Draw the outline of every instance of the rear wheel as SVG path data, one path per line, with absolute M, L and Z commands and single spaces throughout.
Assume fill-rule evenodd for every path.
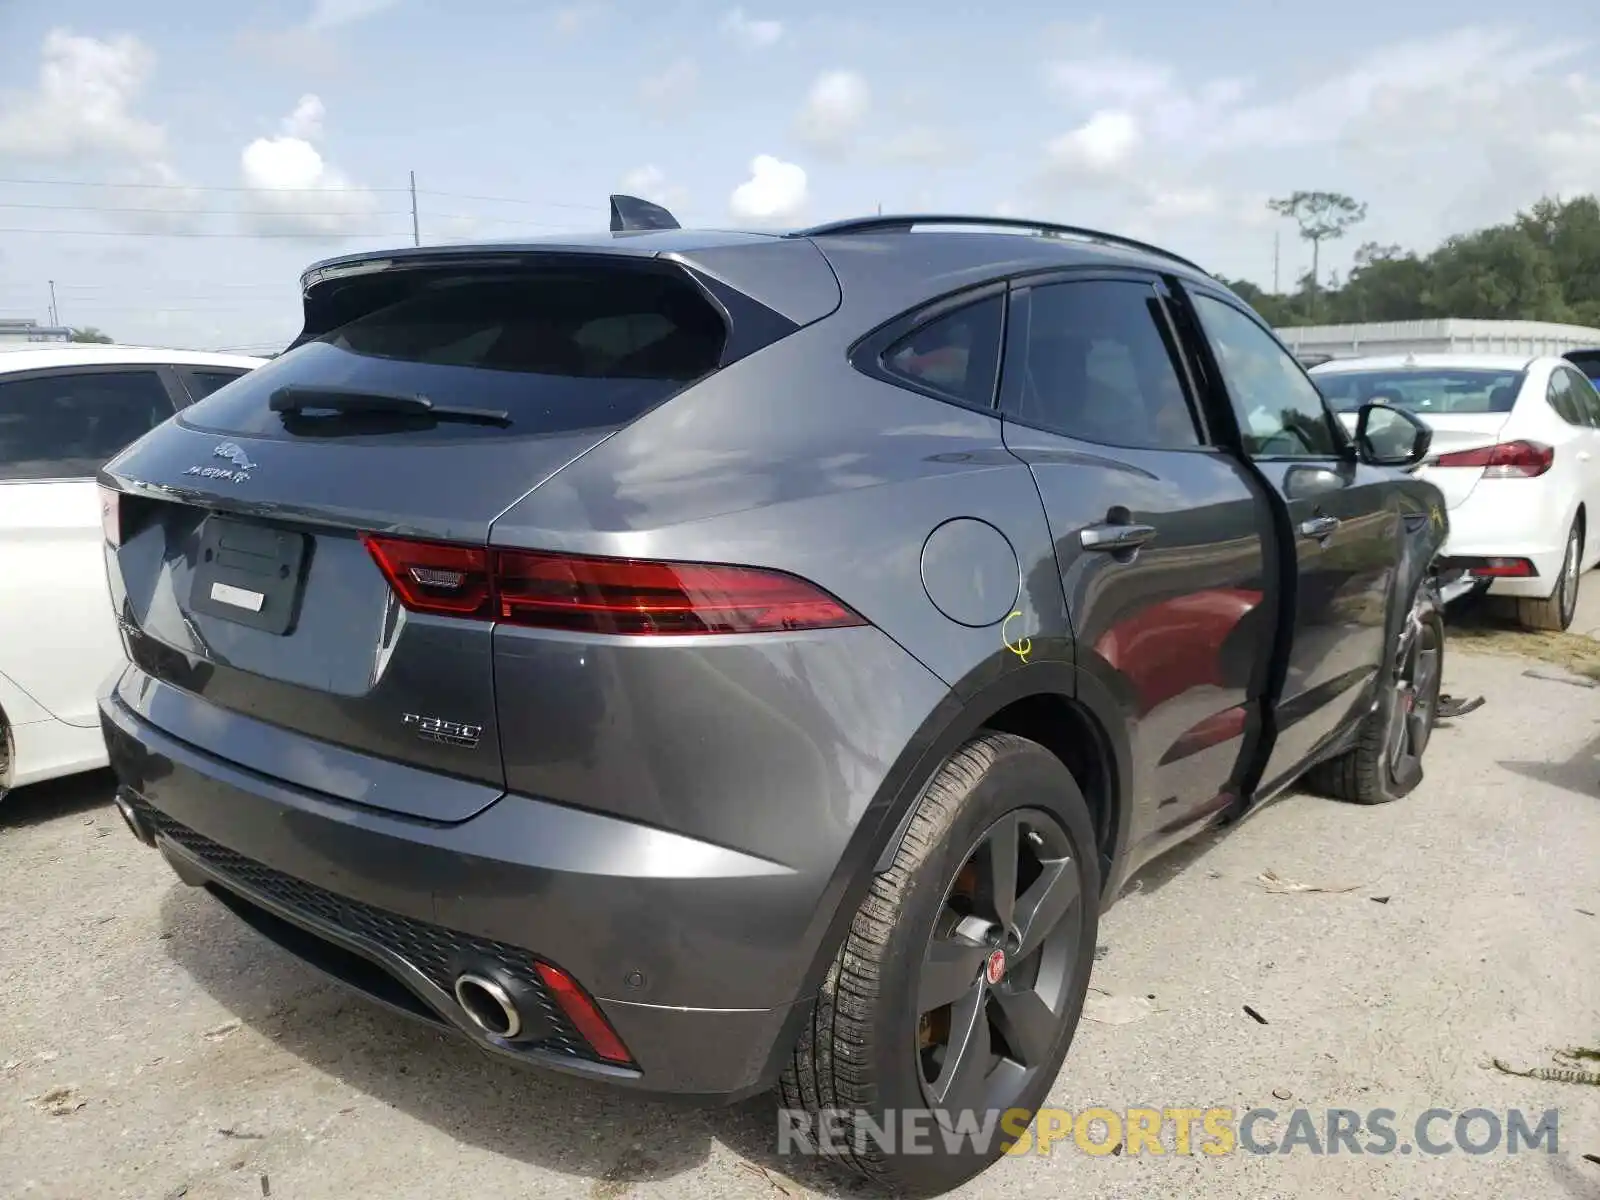
M 1035 743 L 1009 734 L 985 734 L 969 742 L 946 763 L 925 793 L 889 871 L 875 879 L 830 970 L 779 1089 L 788 1121 L 808 1133 L 810 1143 L 895 1191 L 932 1196 L 951 1189 L 985 1169 L 1025 1129 L 1052 1086 L 1076 1028 L 1087 991 L 1098 921 L 1100 877 L 1092 820 L 1079 787 L 1059 760 Z
M 1581 575 L 1583 529 L 1581 517 L 1575 520 L 1570 530 L 1559 574 L 1551 596 L 1546 598 L 1517 598 L 1517 619 L 1529 631 L 1547 631 L 1562 632 L 1569 628 L 1575 616 Z
M 1422 758 L 1436 721 L 1441 690 L 1445 635 L 1442 617 L 1425 587 L 1420 589 L 1396 643 L 1377 706 L 1365 719 L 1354 747 L 1314 769 L 1308 781 L 1313 790 L 1333 798 L 1364 804 L 1389 803 L 1411 793 L 1423 778 Z

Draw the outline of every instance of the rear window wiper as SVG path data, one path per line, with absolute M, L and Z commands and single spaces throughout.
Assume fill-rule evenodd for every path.
M 437 404 L 421 394 L 397 394 L 322 386 L 286 385 L 272 392 L 269 402 L 270 410 L 278 413 L 303 415 L 308 411 L 322 410 L 341 415 L 366 415 L 412 416 L 442 420 L 453 420 L 508 425 L 512 423 L 510 414 L 507 410 L 476 408 Z

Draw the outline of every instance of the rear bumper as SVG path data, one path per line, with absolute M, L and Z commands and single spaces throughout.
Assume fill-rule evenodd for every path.
M 686 990 L 686 979 L 725 978 L 778 982 L 802 978 L 818 949 L 816 940 L 790 932 L 816 928 L 823 881 L 777 864 L 610 818 L 511 794 L 468 821 L 445 827 L 346 804 L 222 760 L 154 725 L 136 710 L 153 682 L 134 670 L 101 701 L 102 726 L 124 804 L 186 883 L 207 887 L 253 927 L 304 960 L 390 1007 L 468 1036 L 488 1050 L 533 1065 L 710 1102 L 733 1100 L 771 1087 L 810 1000 L 791 991 L 762 1006 L 748 1003 L 757 983 L 744 988 L 739 1005 L 715 1008 L 664 1002 Z M 548 1029 L 537 1041 L 506 1044 L 475 1029 L 450 990 L 454 976 L 483 962 L 513 970 Z M 584 987 L 631 1054 L 627 1068 L 598 1061 L 530 969 L 536 959 L 557 966 Z
M 1556 491 L 1537 480 L 1481 480 L 1466 500 L 1449 512 L 1449 536 L 1439 555 L 1446 559 L 1522 558 L 1531 561 L 1537 574 L 1530 577 L 1493 579 L 1489 594 L 1544 598 L 1552 594 L 1560 571 L 1568 533 L 1574 514 L 1567 510 Z

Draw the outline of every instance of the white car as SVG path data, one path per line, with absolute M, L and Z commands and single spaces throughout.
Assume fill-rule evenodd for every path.
M 1490 594 L 1514 598 L 1519 621 L 1532 630 L 1566 630 L 1574 617 L 1581 574 L 1600 561 L 1600 394 L 1581 370 L 1562 358 L 1459 353 L 1455 354 L 1340 359 L 1316 366 L 1309 374 L 1349 424 L 1362 404 L 1375 399 L 1414 413 L 1433 429 L 1432 447 L 1416 474 L 1438 486 L 1447 500 L 1450 533 L 1440 556 L 1487 586 Z
M 107 586 L 100 504 L 94 474 L 104 462 L 177 411 L 266 361 L 240 356 L 88 344 L 26 344 L 0 349 L 0 797 L 11 788 L 107 765 L 96 705 L 96 690 L 124 657 Z

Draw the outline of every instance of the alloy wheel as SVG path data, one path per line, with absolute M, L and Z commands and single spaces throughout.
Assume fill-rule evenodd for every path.
M 946 1116 L 1010 1108 L 1051 1058 L 1072 990 L 1083 926 L 1083 879 L 1065 830 L 1052 815 L 1032 808 L 1010 812 L 987 829 L 970 851 L 947 892 L 923 958 L 918 983 L 917 1053 L 923 1093 L 931 1108 Z

